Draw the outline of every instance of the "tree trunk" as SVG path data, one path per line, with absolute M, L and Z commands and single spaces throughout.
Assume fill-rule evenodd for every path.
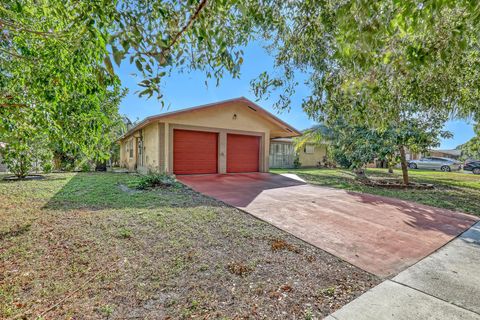
M 404 185 L 408 185 L 409 183 L 408 167 L 406 158 L 405 149 L 403 145 L 402 144 L 399 148 L 400 155 L 401 169 L 402 169 L 403 181 Z

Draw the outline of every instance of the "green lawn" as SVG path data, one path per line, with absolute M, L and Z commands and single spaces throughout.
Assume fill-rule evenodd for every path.
M 98 173 L 49 174 L 45 180 L 10 182 L 0 180 L 0 319 L 108 319 L 277 319 L 282 318 L 319 319 L 340 307 L 377 283 L 379 279 L 240 211 L 201 195 L 183 186 L 142 191 L 133 190 L 125 187 L 134 185 L 140 177 L 130 174 Z
M 410 170 L 410 177 L 412 181 L 417 182 L 434 184 L 435 188 L 431 190 L 390 189 L 366 186 L 355 180 L 355 176 L 351 171 L 342 169 L 273 169 L 272 173 L 294 173 L 306 180 L 309 183 L 354 191 L 379 195 L 407 200 L 438 207 L 461 211 L 476 215 L 480 215 L 480 176 L 476 175 L 457 172 L 447 172 L 414 170 Z M 368 169 L 366 174 L 370 177 L 377 178 L 401 179 L 401 170 L 395 170 L 393 175 L 387 173 L 387 169 Z

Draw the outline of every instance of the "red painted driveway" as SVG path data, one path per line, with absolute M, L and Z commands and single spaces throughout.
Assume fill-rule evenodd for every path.
M 197 191 L 239 208 L 359 267 L 381 277 L 389 277 L 408 267 L 447 243 L 475 223 L 478 219 L 469 215 L 395 199 L 311 185 L 279 175 L 263 173 L 246 174 L 177 176 L 179 180 Z

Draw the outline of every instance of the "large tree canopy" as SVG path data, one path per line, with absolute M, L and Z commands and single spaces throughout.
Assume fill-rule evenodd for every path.
M 199 0 L 195 1 L 169 0 L 130 0 L 82 2 L 70 0 L 65 1 L 33 0 L 16 1 L 6 0 L 0 6 L 0 24 L 2 31 L 0 38 L 0 68 L 9 81 L 3 89 L 0 104 L 9 105 L 22 98 L 11 91 L 38 88 L 41 95 L 45 89 L 82 90 L 73 80 L 84 75 L 95 76 L 102 80 L 106 77 L 104 70 L 113 75 L 113 61 L 118 64 L 127 59 L 136 66 L 142 77 L 140 95 L 156 95 L 161 99 L 160 82 L 171 70 L 198 69 L 205 71 L 206 76 L 220 79 L 227 72 L 236 78 L 243 60 L 242 48 L 257 32 L 274 28 L 278 9 L 274 6 L 265 6 L 258 12 L 255 0 L 242 1 L 230 0 L 215 1 Z M 34 77 L 20 77 L 21 73 L 35 66 Z
M 319 1 L 289 1 L 282 5 L 288 19 L 270 35 L 272 52 L 276 53 L 276 66 L 285 71 L 276 78 L 268 74 L 262 74 L 254 85 L 255 91 L 260 95 L 277 86 L 290 89 L 290 85 L 295 85 L 295 70 L 300 70 L 308 75 L 307 83 L 312 88 L 311 95 L 304 99 L 304 110 L 313 117 L 332 118 L 336 115 L 347 113 L 362 123 L 368 121 L 378 126 L 398 117 L 399 112 L 433 111 L 448 112 L 455 116 L 468 116 L 479 112 L 480 78 L 480 53 L 478 49 L 480 44 L 480 4 L 476 1 L 461 0 L 403 1 L 382 0 L 373 2 L 357 0 L 343 1 L 323 0 Z M 289 107 L 280 103 L 278 107 Z
M 304 99 L 303 108 L 312 118 L 332 124 L 341 118 L 352 126 L 366 126 L 373 130 L 387 130 L 393 127 L 406 127 L 425 115 L 435 116 L 435 126 L 451 117 L 478 117 L 480 113 L 480 5 L 477 1 L 459 0 L 405 1 L 382 0 L 376 1 L 351 0 L 347 1 L 322 0 L 318 1 L 287 1 L 283 9 L 288 18 L 277 32 L 271 33 L 271 50 L 276 53 L 276 66 L 284 71 L 278 74 L 263 73 L 253 84 L 254 90 L 260 97 L 279 87 L 284 89 L 277 104 L 279 108 L 289 108 L 289 94 L 295 90 L 297 69 L 308 75 L 306 82 L 311 88 L 311 94 Z M 408 183 L 406 160 L 402 159 L 404 182 Z M 399 145 L 399 154 L 405 153 L 404 145 Z
M 178 71 L 196 69 L 204 71 L 207 78 L 221 79 L 226 72 L 237 78 L 243 59 L 242 48 L 256 32 L 270 28 L 274 25 L 274 7 L 260 13 L 255 9 L 256 0 L 243 1 L 227 0 L 218 1 L 146 0 L 93 1 L 7 0 L 0 4 L 0 120 L 0 140 L 11 140 L 12 135 L 8 131 L 14 121 L 27 121 L 26 117 L 17 116 L 29 112 L 36 115 L 37 130 L 49 136 L 56 153 L 82 154 L 92 159 L 106 158 L 112 140 L 111 133 L 119 122 L 118 107 L 122 93 L 119 80 L 114 71 L 114 63 L 119 65 L 124 59 L 135 65 L 140 75 L 139 95 L 162 97 L 161 86 L 162 80 L 174 69 Z

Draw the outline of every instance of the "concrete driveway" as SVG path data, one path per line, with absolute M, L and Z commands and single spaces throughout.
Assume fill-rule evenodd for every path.
M 360 268 L 381 277 L 393 276 L 441 247 L 474 224 L 478 219 L 469 215 L 395 199 L 311 185 L 284 176 L 265 173 L 179 176 L 179 180 L 197 191 L 239 208 L 290 233 L 307 242 L 335 255 Z

